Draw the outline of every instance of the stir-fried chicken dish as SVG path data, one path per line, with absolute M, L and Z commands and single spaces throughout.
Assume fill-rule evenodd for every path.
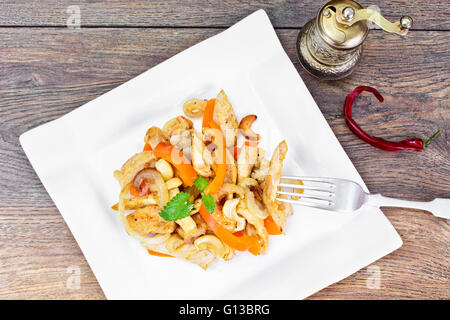
M 258 146 L 261 136 L 252 130 L 252 123 L 257 120 L 257 115 L 247 115 L 239 121 L 223 89 L 215 99 L 206 100 L 193 98 L 183 104 L 184 115 L 171 119 L 161 128 L 155 126 L 149 128 L 145 135 L 143 151 L 132 155 L 114 175 L 121 187 L 118 203 L 112 208 L 119 211 L 121 221 L 127 233 L 139 241 L 152 255 L 185 259 L 205 269 L 216 259 L 231 260 L 238 251 L 247 251 L 254 255 L 264 254 L 267 250 L 269 235 L 283 235 L 287 218 L 293 211 L 291 205 L 277 201 L 276 196 L 284 159 L 288 150 L 286 141 L 280 142 L 273 152 L 271 159 L 265 159 L 266 151 Z M 195 129 L 192 119 L 202 119 L 201 131 Z M 241 146 L 236 146 L 240 135 L 244 141 Z

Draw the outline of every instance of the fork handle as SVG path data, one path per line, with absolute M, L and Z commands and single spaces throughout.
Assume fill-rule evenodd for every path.
M 431 201 L 427 202 L 423 202 L 402 200 L 383 196 L 380 194 L 370 194 L 367 204 L 370 205 L 380 207 L 384 206 L 391 207 L 399 207 L 420 209 L 425 210 L 431 212 L 434 216 L 443 218 L 450 219 L 450 199 L 437 198 Z

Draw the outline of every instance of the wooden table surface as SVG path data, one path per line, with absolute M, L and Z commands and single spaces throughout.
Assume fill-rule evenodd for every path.
M 450 9 L 448 1 L 403 0 L 377 1 L 381 11 L 388 19 L 394 20 L 407 13 L 415 19 L 414 28 L 405 39 L 373 29 L 364 45 L 365 52 L 361 64 L 349 78 L 335 82 L 320 81 L 307 74 L 298 63 L 295 50 L 295 39 L 300 28 L 317 13 L 323 2 L 310 0 L 298 1 L 251 1 L 163 0 L 155 1 L 121 0 L 99 1 L 1 0 L 0 5 L 0 299 L 103 299 L 104 295 L 72 235 L 31 166 L 17 139 L 23 132 L 61 116 L 108 91 L 183 50 L 223 30 L 260 7 L 266 10 L 284 47 L 342 145 L 372 192 L 412 200 L 430 200 L 434 197 L 450 197 L 450 75 L 450 20 L 447 16 Z M 400 249 L 345 279 L 313 295 L 311 299 L 450 299 L 449 243 L 450 229 L 449 222 L 419 210 L 384 208 L 384 212 L 402 237 L 404 244 Z M 373 134 L 392 139 L 401 139 L 413 136 L 428 137 L 439 127 L 444 132 L 424 152 L 388 152 L 376 149 L 356 138 L 343 122 L 342 109 L 345 96 L 355 87 L 362 84 L 376 87 L 386 98 L 382 105 L 366 94 L 357 101 L 360 106 L 354 113 L 361 125 Z M 81 29 L 67 29 L 68 8 L 72 4 L 80 7 Z M 81 280 L 79 290 L 67 285 L 71 266 L 79 267 Z M 377 271 L 381 275 L 379 288 L 370 287 L 372 277 Z M 374 2 L 360 1 L 366 7 Z

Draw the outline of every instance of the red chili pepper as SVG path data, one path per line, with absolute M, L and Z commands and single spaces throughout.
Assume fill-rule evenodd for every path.
M 388 141 L 382 138 L 371 136 L 362 129 L 359 126 L 352 117 L 352 105 L 357 96 L 364 91 L 368 91 L 374 94 L 380 102 L 383 102 L 384 100 L 380 93 L 374 88 L 367 86 L 360 86 L 348 95 L 345 101 L 344 108 L 344 116 L 347 124 L 352 131 L 360 138 L 375 147 L 389 151 L 406 150 L 404 149 L 421 151 L 436 137 L 441 133 L 441 129 L 435 133 L 428 139 L 424 140 L 417 138 L 410 138 L 398 142 Z

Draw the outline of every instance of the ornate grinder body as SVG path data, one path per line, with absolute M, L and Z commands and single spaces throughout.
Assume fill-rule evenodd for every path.
M 395 33 L 401 35 L 406 35 L 408 31 L 412 26 L 413 22 L 412 18 L 408 16 L 403 16 L 399 21 L 392 23 L 385 19 L 378 11 L 371 9 L 365 9 L 358 3 L 352 0 L 333 0 L 325 4 L 319 12 L 316 18 L 307 23 L 300 32 L 297 41 L 297 51 L 299 59 L 306 70 L 315 76 L 322 79 L 333 80 L 341 79 L 351 74 L 354 69 L 360 61 L 362 53 L 362 45 L 368 34 L 369 30 L 368 22 L 373 22 L 387 32 Z

